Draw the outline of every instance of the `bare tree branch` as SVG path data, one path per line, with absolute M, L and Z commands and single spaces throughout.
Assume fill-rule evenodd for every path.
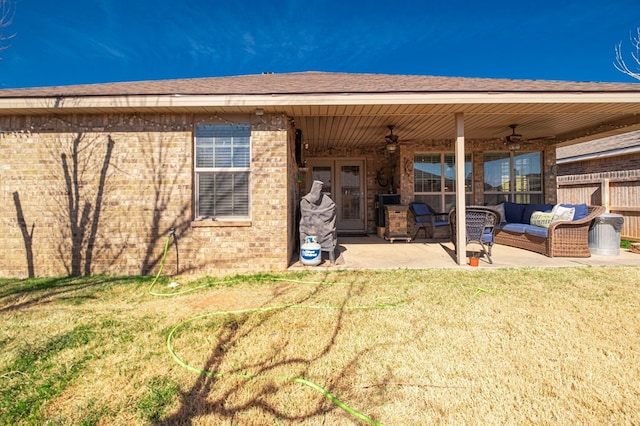
M 15 36 L 15 34 L 6 34 L 6 30 L 11 24 L 13 20 L 15 14 L 15 10 L 13 6 L 12 0 L 0 0 L 0 52 L 8 48 L 10 46 L 5 42 Z
M 635 51 L 631 51 L 630 55 L 634 62 L 636 70 L 632 70 L 626 62 L 622 47 L 622 41 L 617 45 L 615 49 L 616 60 L 614 63 L 614 67 L 621 72 L 634 78 L 640 80 L 640 27 L 637 27 L 637 36 L 630 35 L 631 44 Z

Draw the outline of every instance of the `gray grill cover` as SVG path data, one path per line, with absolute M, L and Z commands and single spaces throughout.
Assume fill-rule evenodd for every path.
M 328 196 L 322 193 L 322 189 L 323 185 L 322 181 L 314 181 L 311 189 L 309 193 L 302 197 L 300 204 L 301 218 L 299 227 L 300 237 L 300 247 L 304 244 L 307 236 L 317 236 L 317 242 L 321 245 L 323 251 L 334 250 L 337 242 L 336 227 L 336 206 L 333 200 Z

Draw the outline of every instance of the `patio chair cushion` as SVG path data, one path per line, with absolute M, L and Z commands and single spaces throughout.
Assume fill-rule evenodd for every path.
M 414 213 L 417 217 L 426 215 L 430 215 L 431 213 L 427 204 L 417 203 L 412 203 L 411 207 Z
M 494 233 L 492 229 L 493 228 L 488 228 L 484 230 L 482 238 L 483 243 L 487 243 L 493 245 L 494 243 Z

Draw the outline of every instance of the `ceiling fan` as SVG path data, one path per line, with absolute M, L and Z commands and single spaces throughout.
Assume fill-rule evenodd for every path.
M 547 140 L 556 138 L 553 136 L 548 136 L 537 138 L 533 138 L 525 140 L 522 135 L 516 132 L 517 124 L 510 124 L 509 126 L 513 132 L 511 134 L 506 136 L 504 142 L 508 149 L 513 150 L 519 150 L 522 143 L 531 142 L 537 140 Z
M 386 144 L 386 148 L 387 152 L 392 153 L 396 151 L 398 146 L 399 137 L 393 133 L 394 126 L 393 125 L 389 125 L 387 126 L 388 128 L 390 133 L 384 137 Z

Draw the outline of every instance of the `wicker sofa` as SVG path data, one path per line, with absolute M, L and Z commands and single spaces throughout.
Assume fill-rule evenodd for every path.
M 600 206 L 591 206 L 584 204 L 562 206 L 573 206 L 582 213 L 573 220 L 553 222 L 546 228 L 529 224 L 532 213 L 536 211 L 543 211 L 554 207 L 547 204 L 527 205 L 512 203 L 503 203 L 502 207 L 494 207 L 502 216 L 501 224 L 495 229 L 495 243 L 523 249 L 543 254 L 549 257 L 590 257 L 591 255 L 588 244 L 588 231 L 593 220 L 600 215 L 605 212 L 605 208 Z

